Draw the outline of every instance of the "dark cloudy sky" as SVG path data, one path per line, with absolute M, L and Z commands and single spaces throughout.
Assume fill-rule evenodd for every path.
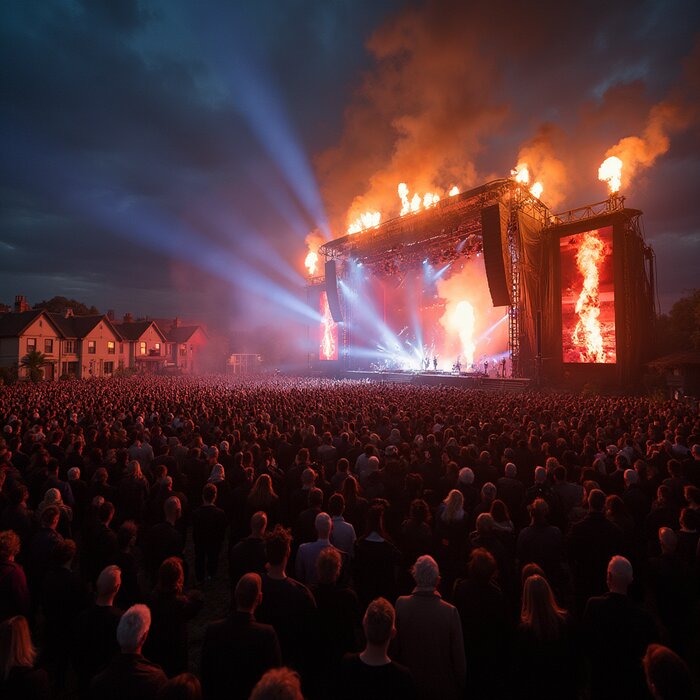
M 655 104 L 672 105 L 675 117 L 665 127 L 669 147 L 650 167 L 640 169 L 625 190 L 629 205 L 645 210 L 645 234 L 657 251 L 661 300 L 664 307 L 698 282 L 700 255 L 700 121 L 696 112 L 700 90 L 700 4 L 690 0 L 631 2 L 543 3 L 370 0 L 220 0 L 4 0 L 0 8 L 0 58 L 2 65 L 0 192 L 0 301 L 11 302 L 17 292 L 35 301 L 62 293 L 122 313 L 219 317 L 225 325 L 252 318 L 253 324 L 295 313 L 303 277 L 304 237 L 315 228 L 325 236 L 343 234 L 349 209 L 367 204 L 389 208 L 398 176 L 415 188 L 470 186 L 508 173 L 523 149 L 540 159 L 542 170 L 553 168 L 550 191 L 558 210 L 604 199 L 607 191 L 595 176 L 607 150 L 625 136 L 643 136 Z

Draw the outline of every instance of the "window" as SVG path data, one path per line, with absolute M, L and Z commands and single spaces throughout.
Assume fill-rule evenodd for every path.
M 96 341 L 92 340 L 88 340 L 88 354 L 95 354 L 96 352 Z
M 53 339 L 46 338 L 44 342 L 44 352 L 49 354 L 53 353 Z
M 141 341 L 139 344 L 140 350 L 140 354 L 142 355 L 146 355 L 147 351 L 147 345 L 145 341 Z
M 112 361 L 107 361 L 109 362 L 104 362 L 103 369 L 104 376 L 105 375 L 111 375 L 114 371 L 114 362 Z
M 64 352 L 68 354 L 73 354 L 75 351 L 75 344 L 73 340 L 67 340 L 64 344 Z
M 31 352 L 36 350 L 36 338 L 27 338 L 27 352 Z
M 159 343 L 155 343 L 154 347 L 158 354 L 160 353 L 161 344 Z
M 107 353 L 110 354 L 115 354 L 116 348 L 115 342 L 113 341 L 108 341 L 107 344 Z
M 182 357 L 186 357 L 187 355 L 187 350 L 186 345 L 180 345 L 179 351 L 179 355 Z

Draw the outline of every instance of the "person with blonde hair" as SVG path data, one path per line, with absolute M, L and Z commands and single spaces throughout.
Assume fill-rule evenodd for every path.
M 248 700 L 305 700 L 301 690 L 301 684 L 299 676 L 296 672 L 286 667 L 270 669 L 264 674 L 255 686 Z
M 0 624 L 0 696 L 5 700 L 44 700 L 51 697 L 47 672 L 34 667 L 37 654 L 32 642 L 28 624 L 25 616 L 13 616 Z
M 463 508 L 464 502 L 464 497 L 461 491 L 453 489 L 448 494 L 436 513 L 435 522 L 435 555 L 443 575 L 444 583 L 443 591 L 451 591 L 455 580 L 461 570 L 466 555 L 469 530 L 469 520 Z
M 521 679 L 522 697 L 544 700 L 577 698 L 578 672 L 575 661 L 577 657 L 572 631 L 567 611 L 559 607 L 546 577 L 535 574 L 527 578 L 524 585 L 520 621 L 517 634 L 516 662 L 519 666 L 519 673 L 517 677 Z

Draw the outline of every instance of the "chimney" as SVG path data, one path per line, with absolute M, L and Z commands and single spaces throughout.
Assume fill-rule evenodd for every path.
M 65 318 L 70 318 L 74 316 L 74 311 L 71 307 L 67 307 L 65 311 Z
M 132 313 L 128 312 L 126 314 L 125 312 L 123 319 L 123 323 L 132 323 L 133 321 Z
M 30 310 L 30 308 L 25 295 L 15 295 L 15 303 L 14 307 L 15 313 L 20 313 L 25 312 Z
M 108 319 L 113 322 L 115 319 L 115 311 L 112 309 L 108 309 L 106 314 Z
M 177 317 L 176 316 L 173 320 L 172 328 L 178 328 L 180 325 L 180 319 Z

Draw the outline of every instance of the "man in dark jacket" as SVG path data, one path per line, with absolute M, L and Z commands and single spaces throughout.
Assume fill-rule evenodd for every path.
M 160 667 L 146 659 L 140 652 L 147 638 L 151 620 L 149 608 L 143 605 L 135 605 L 125 612 L 119 622 L 117 629 L 117 639 L 121 652 L 114 657 L 105 670 L 96 676 L 91 683 L 90 697 L 96 700 L 122 700 L 126 698 L 138 698 L 142 700 L 156 700 L 158 694 L 167 682 L 167 677 Z
M 242 576 L 247 573 L 264 573 L 267 560 L 264 539 L 267 523 L 267 517 L 264 511 L 257 511 L 251 518 L 250 524 L 251 534 L 236 544 L 231 550 L 229 556 L 229 573 L 231 588 L 235 587 Z
M 201 677 L 205 699 L 210 700 L 227 700 L 231 698 L 247 698 L 255 684 L 265 671 L 281 664 L 280 648 L 274 627 L 255 622 L 254 611 L 262 599 L 262 584 L 260 576 L 254 573 L 247 573 L 239 580 L 234 593 L 236 610 L 225 619 L 211 623 L 206 630 L 202 650 Z
M 195 574 L 198 582 L 204 582 L 205 576 L 212 578 L 216 575 L 221 548 L 226 530 L 227 520 L 224 510 L 216 506 L 217 488 L 214 483 L 208 483 L 203 487 L 202 494 L 203 504 L 192 513 L 192 523 L 195 554 Z

